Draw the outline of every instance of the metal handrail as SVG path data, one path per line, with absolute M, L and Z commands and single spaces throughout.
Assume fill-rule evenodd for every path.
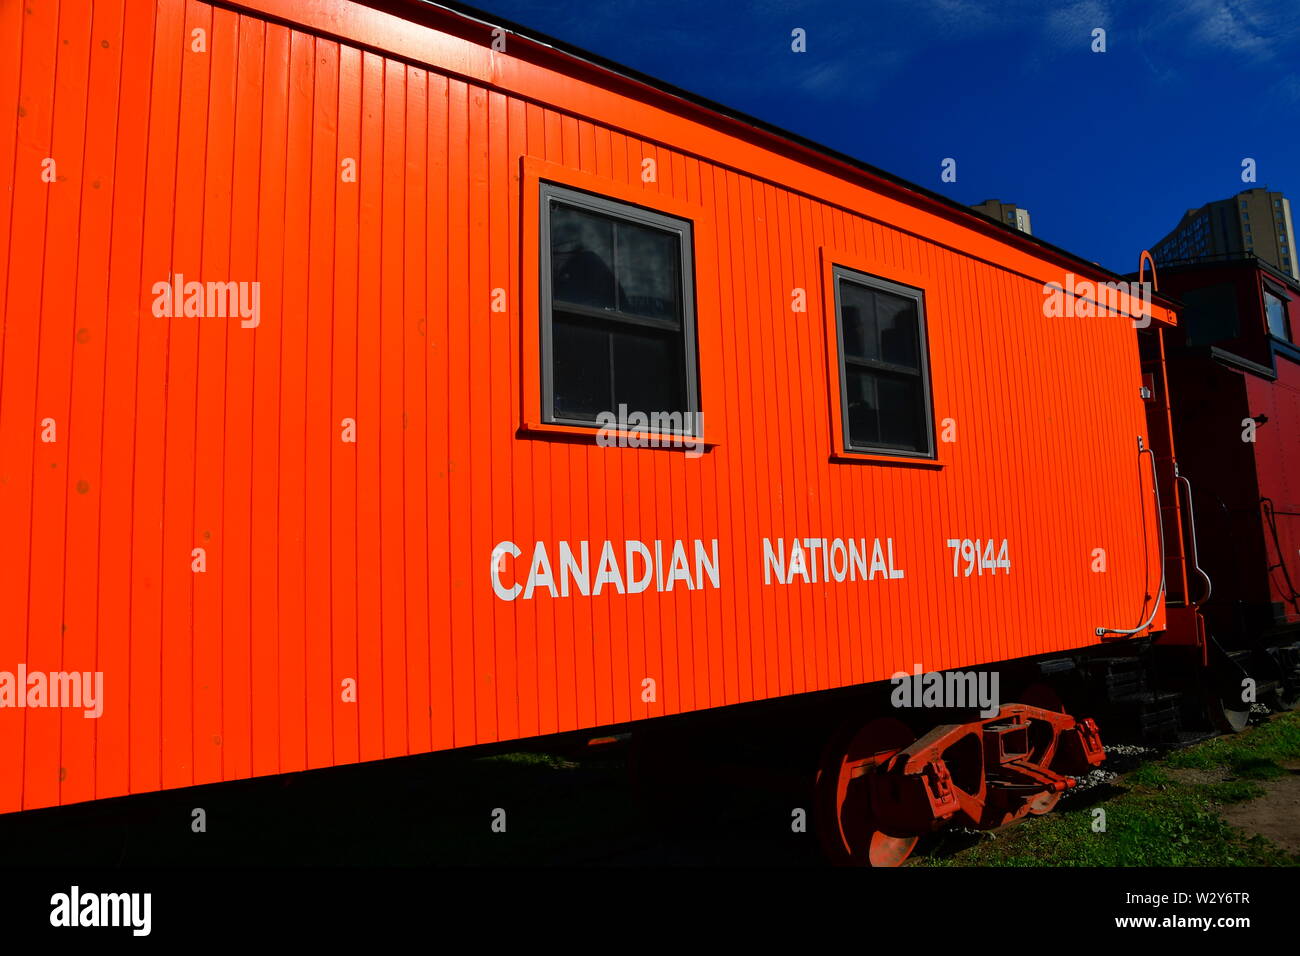
M 1176 480 L 1182 484 L 1186 490 L 1188 515 L 1188 527 L 1190 550 L 1188 556 L 1190 560 L 1192 569 L 1202 578 L 1205 584 L 1205 594 L 1199 601 L 1190 602 L 1195 608 L 1207 602 L 1214 591 L 1211 579 L 1199 564 L 1199 557 L 1195 518 L 1193 495 L 1190 481 L 1180 473 L 1176 462 L 1174 462 L 1174 472 Z
M 1126 636 L 1134 636 L 1146 630 L 1154 620 L 1166 591 L 1166 559 L 1162 508 L 1160 500 L 1157 464 L 1153 450 L 1145 447 L 1142 437 L 1137 437 L 1139 456 L 1146 455 L 1150 456 L 1153 485 L 1156 506 L 1155 515 L 1160 545 L 1160 563 L 1161 575 L 1160 586 L 1154 601 L 1151 613 L 1147 620 L 1136 628 L 1124 629 L 1101 627 L 1096 628 L 1096 636 L 1103 637 L 1107 635 Z

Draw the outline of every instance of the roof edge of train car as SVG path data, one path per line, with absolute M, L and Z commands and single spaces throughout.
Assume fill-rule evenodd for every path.
M 904 194 L 914 206 L 927 207 L 1000 240 L 1043 257 L 1054 258 L 1080 271 L 1108 281 L 1122 282 L 1130 278 L 1059 246 L 1019 230 L 944 195 L 820 143 L 534 29 L 457 0 L 349 0 L 361 5 L 439 30 L 457 25 L 500 28 L 534 45 L 537 52 L 552 55 L 641 88 L 645 92 L 674 103 L 679 111 L 703 113 L 731 124 L 733 132 L 748 132 L 761 138 L 765 146 L 830 162 L 870 181 L 874 188 Z M 1156 291 L 1151 300 L 1174 313 L 1179 309 L 1179 301 Z M 452 32 L 456 36 L 482 44 L 482 35 Z M 232 0 L 231 5 L 241 6 L 240 0 Z
M 1270 278 L 1289 287 L 1293 291 L 1300 293 L 1300 280 L 1260 256 L 1245 252 L 1240 252 L 1176 260 L 1162 264 L 1157 264 L 1162 273 L 1173 275 L 1206 271 L 1215 271 L 1250 266 L 1258 269 Z M 1182 300 L 1168 293 L 1165 297 L 1176 303 Z M 1130 273 L 1126 278 L 1133 279 L 1137 273 Z

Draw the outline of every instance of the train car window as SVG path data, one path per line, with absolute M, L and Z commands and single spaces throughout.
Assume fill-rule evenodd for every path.
M 1291 341 L 1286 305 L 1282 298 L 1266 290 L 1265 294 L 1266 314 L 1269 334 L 1280 339 Z
M 933 458 L 933 431 L 923 295 L 921 291 L 837 266 L 834 273 L 845 450 Z
M 691 434 L 699 413 L 691 222 L 639 207 L 543 182 L 541 186 L 541 291 L 543 411 L 548 422 L 594 426 L 600 413 L 640 413 L 657 422 L 682 422 L 658 429 Z

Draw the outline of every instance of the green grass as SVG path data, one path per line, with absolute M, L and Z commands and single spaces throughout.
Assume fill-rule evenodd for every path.
M 515 752 L 480 758 L 481 762 L 487 764 L 503 764 L 522 767 L 544 767 L 550 769 L 573 769 L 578 764 L 553 754 L 534 752 Z
M 1237 735 L 1221 737 L 1170 755 L 1166 763 L 1171 767 L 1201 769 L 1225 768 L 1234 775 L 1254 779 L 1268 779 L 1281 776 L 1287 773 L 1280 763 L 1300 761 L 1300 712 L 1292 712 L 1280 716 L 1260 726 Z
M 1273 866 L 1300 865 L 1300 855 L 1290 855 L 1260 835 L 1251 836 L 1227 824 L 1219 814 L 1223 806 L 1253 799 L 1266 792 L 1256 781 L 1273 778 L 1289 772 L 1280 764 L 1300 760 L 1300 711 L 1283 715 L 1236 736 L 1214 739 L 1137 768 L 1111 786 L 1113 795 L 1090 806 L 1081 806 L 1030 819 L 984 838 L 974 846 L 962 849 L 953 838 L 941 838 L 928 854 L 909 863 L 924 866 Z M 1175 772 L 1180 769 L 1197 769 L 1228 778 L 1199 783 Z M 1096 808 L 1105 810 L 1105 832 L 1093 831 Z

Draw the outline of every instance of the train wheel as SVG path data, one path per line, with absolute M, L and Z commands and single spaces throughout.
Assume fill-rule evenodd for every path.
M 1233 693 L 1220 694 L 1211 690 L 1207 702 L 1207 710 L 1216 729 L 1225 734 L 1235 734 L 1245 729 L 1249 722 L 1250 706 L 1240 701 Z
M 1251 704 L 1241 699 L 1241 686 L 1221 674 L 1217 674 L 1204 690 L 1204 697 L 1206 709 L 1214 727 L 1222 734 L 1238 734 L 1248 726 L 1251 709 Z
M 1242 699 L 1244 679 L 1252 676 L 1239 661 L 1245 651 L 1229 652 L 1211 636 L 1208 651 L 1208 668 L 1203 693 L 1206 709 L 1213 725 L 1221 734 L 1235 734 L 1245 729 L 1249 722 L 1251 704 Z
M 920 839 L 917 835 L 889 833 L 879 826 L 872 811 L 866 778 L 917 738 L 906 725 L 894 718 L 878 718 L 866 724 L 847 726 L 834 735 L 822 758 L 816 781 L 816 820 L 822 844 L 834 862 L 843 865 L 890 867 L 902 865 Z
M 1038 683 L 1030 686 L 1018 695 L 1017 702 L 1064 714 L 1065 708 L 1058 694 L 1049 685 Z M 1054 809 L 1061 797 L 1061 793 L 1046 792 L 1030 801 L 1028 812 L 1033 815 L 1043 815 Z M 1053 736 L 1047 739 L 1032 742 L 1035 760 L 1050 766 L 1052 754 L 1057 742 Z

